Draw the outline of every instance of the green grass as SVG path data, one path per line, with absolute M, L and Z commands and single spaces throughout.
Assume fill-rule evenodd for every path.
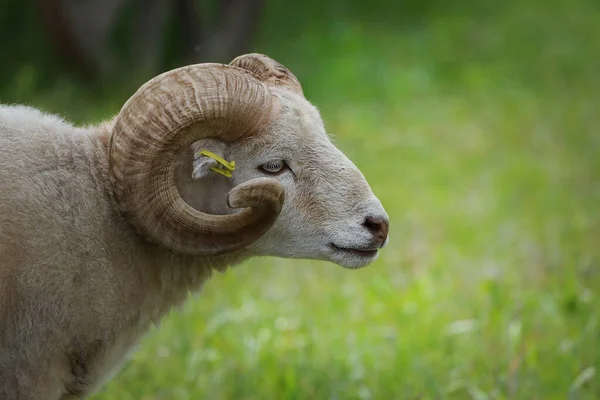
M 287 5 L 272 1 L 256 51 L 266 52 L 290 67 L 303 82 L 307 95 L 320 109 L 337 144 L 359 165 L 391 216 L 391 242 L 373 266 L 353 272 L 326 263 L 269 259 L 254 260 L 213 278 L 200 293 L 149 333 L 131 360 L 94 400 L 228 399 L 600 399 L 600 276 L 600 133 L 597 128 L 600 99 L 600 8 L 592 1 L 538 3 L 532 0 L 496 3 L 470 1 L 455 9 L 436 3 L 419 14 L 387 9 L 384 1 L 374 1 L 370 11 L 341 7 L 342 2 Z M 25 75 L 15 82 L 26 89 L 11 91 L 51 110 L 89 120 L 116 112 L 125 95 L 116 95 L 96 106 L 90 93 L 78 110 L 69 105 L 80 89 L 65 84 L 43 94 L 27 89 L 31 83 Z

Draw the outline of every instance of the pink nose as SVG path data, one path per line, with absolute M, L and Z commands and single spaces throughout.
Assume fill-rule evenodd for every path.
M 389 222 L 388 218 L 380 216 L 368 216 L 362 224 L 375 236 L 376 240 L 380 241 L 382 246 L 386 239 L 387 239 L 389 227 Z

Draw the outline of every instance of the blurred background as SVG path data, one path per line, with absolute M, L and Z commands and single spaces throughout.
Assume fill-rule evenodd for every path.
M 257 259 L 213 278 L 197 296 L 151 331 L 126 365 L 94 400 L 234 399 L 600 399 L 600 154 L 600 3 L 595 0 L 454 0 L 345 1 L 221 0 L 2 0 L 0 11 L 0 103 L 25 103 L 59 114 L 77 124 L 97 122 L 116 113 L 132 92 L 153 75 L 192 62 L 227 62 L 243 52 L 262 52 L 283 63 L 297 75 L 309 100 L 318 107 L 338 146 L 360 167 L 391 216 L 391 242 L 374 265 L 354 272 L 327 263 L 295 260 Z

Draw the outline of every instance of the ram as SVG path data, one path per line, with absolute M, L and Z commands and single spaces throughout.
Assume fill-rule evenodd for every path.
M 328 138 L 317 109 L 306 100 L 297 78 L 285 67 L 263 54 L 246 54 L 226 65 L 210 63 L 180 67 L 149 80 L 127 101 L 116 117 L 95 126 L 75 127 L 61 119 L 24 106 L 0 106 L 0 399 L 21 400 L 80 399 L 94 392 L 111 377 L 148 328 L 174 307 L 180 306 L 190 291 L 198 291 L 214 270 L 222 271 L 251 257 L 264 256 L 325 260 L 351 269 L 369 265 L 388 240 L 388 215 L 359 170 Z

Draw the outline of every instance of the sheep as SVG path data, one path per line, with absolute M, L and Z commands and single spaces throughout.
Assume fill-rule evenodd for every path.
M 0 105 L 0 400 L 50 400 L 83 399 L 101 388 L 117 371 L 148 329 L 169 311 L 182 305 L 189 292 L 198 292 L 214 271 L 221 271 L 258 256 L 322 260 L 353 270 L 371 264 L 388 241 L 389 217 L 360 170 L 331 142 L 318 110 L 305 97 L 299 81 L 291 71 L 266 55 L 253 53 L 237 57 L 229 64 L 206 63 L 185 66 L 164 73 L 143 84 L 128 100 L 116 116 L 96 125 L 78 126 L 28 106 Z

